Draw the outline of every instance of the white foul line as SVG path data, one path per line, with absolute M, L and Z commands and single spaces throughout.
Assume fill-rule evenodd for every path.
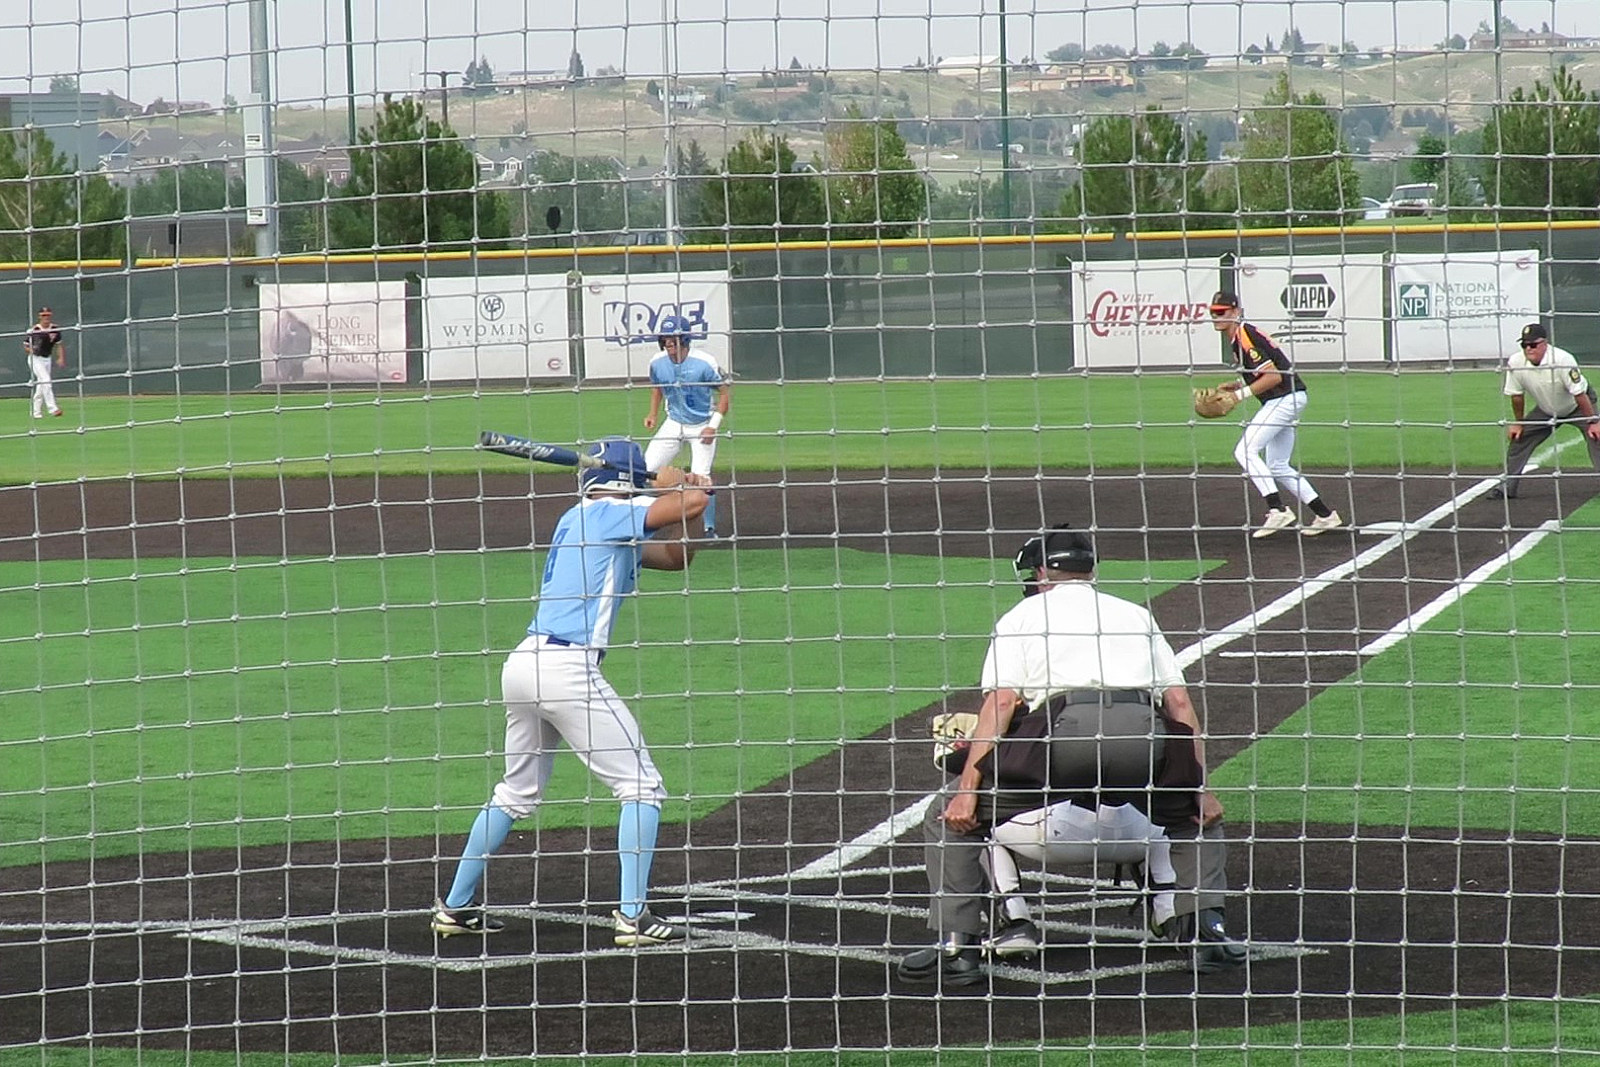
M 930 794 L 897 813 L 887 820 L 792 873 L 789 877 L 795 880 L 810 879 L 835 875 L 844 868 L 864 858 L 883 845 L 897 838 L 904 832 L 922 821 L 928 808 L 934 801 L 936 795 Z
M 1547 536 L 1559 528 L 1559 521 L 1551 519 L 1521 539 L 1508 551 L 1478 567 L 1458 584 L 1447 590 L 1423 607 L 1362 648 L 1359 653 L 1364 656 L 1375 656 L 1412 636 L 1430 621 L 1470 592 L 1482 585 L 1496 573 L 1527 554 Z
M 1180 668 L 1186 668 L 1205 656 L 1257 631 L 1260 627 L 1304 604 L 1307 600 L 1390 553 L 1502 483 L 1499 478 L 1486 478 L 1344 563 L 1331 568 L 1286 593 L 1264 607 L 1184 648 L 1176 656 Z M 921 819 L 937 794 L 923 797 L 914 804 L 795 872 L 794 877 L 825 877 L 836 873 L 894 840 Z M 1550 450 L 1552 457 L 1576 441 L 1568 439 Z M 1525 470 L 1536 470 L 1538 465 L 1531 462 Z

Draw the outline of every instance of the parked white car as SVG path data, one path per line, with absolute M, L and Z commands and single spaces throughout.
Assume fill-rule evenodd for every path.
M 1430 215 L 1438 208 L 1438 185 L 1431 183 L 1418 183 L 1398 186 L 1394 188 L 1388 201 L 1391 213 L 1396 216 L 1405 215 Z
M 1372 197 L 1362 196 L 1361 201 L 1362 219 L 1366 221 L 1385 220 L 1391 218 L 1391 209 L 1389 204 Z

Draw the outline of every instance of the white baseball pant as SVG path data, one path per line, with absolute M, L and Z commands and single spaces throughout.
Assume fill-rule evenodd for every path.
M 46 413 L 54 413 L 58 408 L 52 382 L 51 367 L 51 358 L 29 355 L 28 360 L 33 383 L 32 402 L 32 412 L 35 417 L 40 417 Z
M 1242 437 L 1235 451 L 1235 457 L 1259 493 L 1264 497 L 1283 487 L 1303 504 L 1318 498 L 1315 489 L 1290 463 L 1299 422 L 1307 403 L 1307 394 L 1302 390 L 1266 401 L 1244 425 Z
M 645 453 L 645 464 L 648 471 L 658 471 L 675 460 L 685 442 L 689 444 L 691 451 L 691 473 L 710 476 L 717 445 L 716 437 L 708 444 L 700 441 L 700 434 L 710 423 L 686 424 L 668 418 L 659 428 L 647 447 Z
M 997 892 L 1004 897 L 1015 897 L 1020 888 L 1020 876 L 1013 853 L 1053 868 L 1064 865 L 1145 864 L 1150 882 L 1174 885 L 1178 877 L 1171 859 L 1171 843 L 1165 832 L 1132 804 L 1100 805 L 1096 812 L 1070 803 L 1062 802 L 1015 816 L 992 831 L 988 859 Z M 1152 903 L 1157 923 L 1164 922 L 1174 915 L 1174 893 L 1164 891 L 1155 894 Z
M 556 753 L 564 741 L 620 803 L 637 802 L 660 806 L 666 795 L 661 777 L 645 747 L 639 724 L 598 668 L 602 651 L 585 647 L 554 645 L 543 635 L 529 635 L 508 657 L 502 670 L 502 692 L 506 710 L 505 776 L 493 791 L 493 803 L 517 820 L 528 817 L 540 802 Z

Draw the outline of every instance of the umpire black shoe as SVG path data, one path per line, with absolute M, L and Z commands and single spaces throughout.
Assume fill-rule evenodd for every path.
M 987 976 L 979 946 L 965 941 L 943 944 L 919 950 L 903 958 L 898 965 L 896 973 L 902 981 L 915 984 L 938 984 L 942 986 L 957 987 L 976 984 L 984 981 Z
M 448 909 L 441 900 L 436 900 L 431 917 L 432 930 L 442 938 L 465 933 L 484 935 L 500 932 L 504 927 L 504 922 L 488 914 L 480 907 L 475 906 L 456 909 Z
M 1485 499 L 1496 501 L 1502 500 L 1506 498 L 1506 494 L 1503 488 L 1496 486 L 1488 491 L 1485 495 Z
M 1245 945 L 1231 938 L 1226 930 L 1225 915 L 1222 909 L 1203 909 L 1198 915 L 1190 914 L 1179 915 L 1159 925 L 1152 922 L 1151 929 L 1158 937 L 1171 942 L 1182 951 L 1191 948 L 1194 968 L 1197 973 L 1209 974 L 1242 966 L 1250 956 Z
M 1198 942 L 1195 948 L 1195 970 L 1200 973 L 1212 973 L 1241 966 L 1250 958 L 1247 947 L 1229 936 L 1226 928 L 1224 912 L 1220 909 L 1202 909 L 1198 914 Z

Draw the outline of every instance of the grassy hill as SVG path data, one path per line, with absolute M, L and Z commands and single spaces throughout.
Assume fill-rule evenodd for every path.
M 806 95 L 804 86 L 760 87 L 747 75 L 719 101 L 673 117 L 673 133 L 680 144 L 694 138 L 713 160 L 753 129 L 771 129 L 774 117 L 802 159 L 823 147 L 823 118 L 853 104 L 864 113 L 946 121 L 982 112 L 997 114 L 1001 102 L 997 77 L 952 77 L 924 71 L 837 71 L 827 72 L 832 85 L 822 95 Z M 525 134 L 532 146 L 569 155 L 605 155 L 630 163 L 661 160 L 665 133 L 660 105 L 646 94 L 647 79 L 596 82 L 574 87 L 549 86 L 478 96 L 454 89 L 449 97 L 450 124 L 463 136 L 496 138 Z M 1482 124 L 1496 92 L 1496 58 L 1490 53 L 1457 52 L 1373 60 L 1365 58 L 1336 66 L 1290 68 L 1296 93 L 1319 92 L 1336 108 L 1390 103 L 1399 110 L 1443 106 L 1452 124 L 1471 128 Z M 1072 125 L 1102 114 L 1154 107 L 1230 117 L 1259 105 L 1284 68 L 1240 63 L 1237 67 L 1145 72 L 1130 90 L 1061 90 L 1059 79 L 1018 79 L 1009 95 L 1010 114 L 1020 126 L 1033 116 Z M 1600 87 L 1600 51 L 1560 54 L 1506 52 L 1498 74 L 1503 96 L 1543 78 L 1564 61 L 1587 87 Z M 279 138 L 345 140 L 346 114 L 342 97 L 280 107 L 276 123 Z M 999 153 L 953 144 L 912 146 L 916 161 L 937 175 L 955 176 L 999 168 Z M 238 115 L 196 114 L 153 119 L 117 120 L 115 127 L 176 123 L 187 134 L 201 135 L 239 126 Z M 677 88 L 715 96 L 722 79 L 684 77 Z M 1034 147 L 1026 161 L 1035 166 L 1066 162 L 1064 142 L 1049 153 Z M 440 106 L 436 89 L 426 102 L 436 116 Z M 370 108 L 358 112 L 358 125 L 371 123 Z

